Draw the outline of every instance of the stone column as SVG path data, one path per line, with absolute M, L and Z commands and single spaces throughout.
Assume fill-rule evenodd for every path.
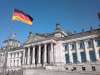
M 27 62 L 28 66 L 30 63 L 30 48 L 29 46 L 28 51 Z
M 39 45 L 38 52 L 38 66 L 42 65 L 41 64 L 41 45 Z
M 12 66 L 14 66 L 14 54 L 12 52 Z
M 35 46 L 33 46 L 33 51 L 32 56 L 33 54 L 32 59 L 32 63 L 35 67 Z
M 12 54 L 8 53 L 7 62 L 8 67 L 10 67 L 11 59 L 11 55 Z M 3 60 L 2 58 L 1 60 Z
M 80 48 L 79 42 L 76 41 L 76 46 L 77 58 L 78 62 L 81 63 L 82 62 L 81 59 Z
M 18 66 L 21 66 L 21 60 L 22 59 L 18 58 Z
M 97 43 L 95 39 L 93 39 L 93 43 L 95 52 L 97 62 L 99 59 L 100 61 L 99 54 L 97 47 Z
M 73 57 L 72 53 L 71 44 L 69 42 L 68 47 L 69 49 L 68 50 L 69 54 L 68 52 L 69 56 L 69 59 L 70 63 L 73 63 Z
M 12 64 L 11 62 L 13 68 L 14 64 L 14 59 L 12 57 Z
M 23 52 L 23 65 L 26 64 L 25 59 L 25 49 Z
M 9 67 L 9 62 L 10 64 L 9 59 L 9 58 L 7 58 L 7 67 Z M 1 58 L 1 60 L 2 60 L 2 59 Z
M 86 61 L 88 62 L 92 61 L 90 59 L 89 49 L 88 48 L 88 44 L 87 40 L 84 41 L 85 51 L 86 57 Z
M 44 47 L 44 64 L 47 64 L 47 44 L 45 44 Z
M 15 65 L 17 68 L 17 58 L 15 58 Z
M 53 64 L 54 62 L 54 58 L 53 47 L 53 43 L 49 44 L 51 45 L 50 56 L 50 63 Z

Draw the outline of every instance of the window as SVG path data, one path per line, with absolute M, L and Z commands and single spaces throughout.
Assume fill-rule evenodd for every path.
M 87 69 L 84 67 L 82 67 L 82 70 L 85 71 Z
M 76 47 L 75 43 L 72 43 L 71 46 L 72 48 L 70 49 L 75 50 L 76 48 Z
M 80 43 L 80 49 L 83 49 L 84 47 L 84 42 L 82 40 Z
M 77 70 L 76 69 L 76 67 L 74 67 L 70 70 L 73 71 Z
M 96 58 L 95 51 L 89 51 L 91 61 L 95 62 L 96 60 Z
M 77 63 L 77 54 L 75 53 L 73 53 L 73 62 L 76 63 Z
M 86 56 L 85 52 L 81 52 L 81 56 L 82 62 L 86 62 Z
M 69 55 L 67 54 L 65 54 L 66 64 L 69 63 Z
M 68 70 L 68 67 L 64 68 L 67 70 Z
M 95 66 L 92 66 L 92 71 L 96 71 L 96 70 Z
M 88 43 L 88 48 L 89 48 L 93 47 L 93 43 L 92 40 L 89 40 Z
M 95 41 L 97 41 L 97 46 L 100 46 L 100 39 Z
M 66 52 L 68 49 L 68 44 L 64 44 L 65 50 Z
M 73 70 L 76 70 L 76 67 L 73 67 Z

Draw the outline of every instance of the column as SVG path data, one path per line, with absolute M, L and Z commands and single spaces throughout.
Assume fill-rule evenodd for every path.
M 12 57 L 12 63 L 11 63 L 13 67 L 14 65 L 14 59 Z
M 9 58 L 7 58 L 7 67 L 9 67 Z M 2 60 L 1 58 L 0 60 Z
M 81 59 L 80 47 L 79 42 L 76 41 L 76 46 L 77 58 L 78 62 L 81 63 L 82 62 Z
M 47 64 L 47 44 L 45 44 L 44 47 L 44 64 Z
M 18 53 L 16 53 L 15 64 L 16 68 L 18 63 L 17 61 L 18 57 Z
M 25 49 L 23 52 L 23 65 L 26 64 L 25 59 Z
M 87 62 L 90 62 L 90 53 L 89 55 L 88 43 L 86 39 L 84 42 L 85 49 L 86 59 Z
M 17 58 L 15 58 L 15 65 L 17 68 Z
M 12 52 L 12 66 L 14 66 L 14 54 Z
M 21 58 L 18 58 L 19 62 L 18 60 L 18 66 L 21 66 Z
M 50 56 L 50 63 L 53 64 L 54 62 L 54 58 L 53 47 L 53 43 L 49 44 L 51 45 Z
M 40 67 L 41 61 L 41 45 L 39 45 L 38 52 L 38 64 Z
M 69 42 L 68 47 L 69 49 L 68 50 L 69 54 L 68 52 L 69 56 L 69 59 L 70 63 L 73 63 L 73 57 L 71 48 L 71 44 Z
M 10 61 L 11 57 L 11 55 L 12 54 L 8 53 L 7 62 L 8 67 L 10 67 L 11 59 Z M 0 57 L 2 58 L 2 56 Z M 4 59 L 0 59 L 2 60 Z
M 30 63 L 30 48 L 29 46 L 28 51 L 27 62 L 28 66 Z
M 33 54 L 32 59 L 32 64 L 35 65 L 35 46 L 33 46 L 33 51 L 32 56 Z
M 99 59 L 100 61 L 99 54 L 97 47 L 97 43 L 95 39 L 93 39 L 93 43 L 95 52 L 97 62 Z
M 19 52 L 18 58 L 19 62 L 18 60 L 18 66 L 21 66 L 21 53 Z

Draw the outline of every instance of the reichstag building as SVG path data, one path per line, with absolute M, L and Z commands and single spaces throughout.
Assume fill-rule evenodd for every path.
M 38 33 L 34 34 L 31 32 L 30 31 L 26 41 L 22 44 L 21 45 L 20 41 L 19 41 L 12 37 L 8 39 L 3 41 L 3 46 L 0 50 L 0 72 L 5 72 L 7 73 L 11 71 L 16 71 L 23 70 L 26 72 L 30 72 L 26 70 L 29 70 L 40 69 L 54 71 L 58 71 L 75 72 L 100 72 L 100 28 L 94 29 L 90 29 L 90 30 L 77 33 L 73 33 L 65 32 L 61 29 L 60 24 L 56 24 L 55 31 L 51 33 L 47 33 L 41 34 Z M 28 74 L 23 74 L 26 75 Z M 31 73 L 30 75 L 32 75 Z

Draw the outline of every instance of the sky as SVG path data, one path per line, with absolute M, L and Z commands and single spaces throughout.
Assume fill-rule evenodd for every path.
M 94 28 L 98 27 L 99 24 L 100 26 L 100 20 L 98 18 L 97 13 L 100 12 L 100 0 L 0 0 L 0 36 L 1 34 L 0 41 L 0 46 L 1 46 L 3 41 L 7 39 L 12 35 L 10 34 L 16 33 L 16 39 L 22 42 L 23 43 L 27 39 L 28 35 L 28 34 L 31 30 L 34 33 L 49 33 L 54 31 L 56 23 L 60 23 L 63 30 L 65 31 L 69 31 L 74 32 L 72 31 L 80 32 L 84 28 L 86 30 L 88 30 L 91 25 Z M 32 26 L 30 26 L 21 22 L 16 21 L 12 21 L 12 16 L 14 8 L 21 10 L 25 12 L 33 17 L 33 22 Z

